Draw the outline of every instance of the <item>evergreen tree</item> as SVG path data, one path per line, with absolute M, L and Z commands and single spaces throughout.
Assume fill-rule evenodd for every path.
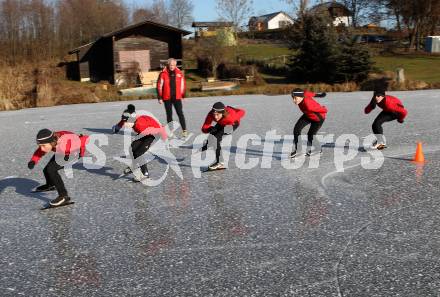
M 317 15 L 305 14 L 293 29 L 290 42 L 292 49 L 298 49 L 297 55 L 292 58 L 290 66 L 291 70 L 291 76 L 295 81 L 308 82 L 312 83 L 317 82 L 330 82 L 334 80 L 334 70 L 337 64 L 338 49 L 337 42 L 337 36 L 333 27 L 328 25 L 330 21 L 326 15 Z
M 351 38 L 341 44 L 341 48 L 336 69 L 335 70 L 335 82 L 352 81 L 359 82 L 365 80 L 372 68 L 372 63 L 370 53 L 366 47 L 354 41 L 353 38 Z
M 296 50 L 296 53 L 290 62 L 289 66 L 291 79 L 296 82 L 307 83 L 315 83 L 319 82 L 330 83 L 349 81 L 360 81 L 367 76 L 371 68 L 371 63 L 370 56 L 367 50 L 360 45 L 351 41 L 351 38 L 347 38 L 346 41 L 341 41 L 328 13 L 324 12 L 304 15 L 291 28 L 287 36 L 290 48 Z

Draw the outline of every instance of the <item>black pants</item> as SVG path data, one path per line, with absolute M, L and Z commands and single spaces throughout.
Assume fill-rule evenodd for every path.
M 220 162 L 221 148 L 221 142 L 224 135 L 226 135 L 224 131 L 224 129 L 225 127 L 218 124 L 217 123 L 214 127 L 213 132 L 209 133 L 214 136 L 216 140 L 216 161 L 217 163 Z M 239 126 L 239 124 L 237 123 L 232 126 L 234 132 Z M 208 145 L 208 143 L 207 143 L 203 146 L 202 151 L 203 151 L 207 149 Z
M 383 111 L 379 113 L 379 114 L 374 121 L 372 125 L 372 129 L 374 134 L 379 135 L 383 135 L 383 131 L 382 124 L 386 122 L 392 121 L 397 119 L 398 117 L 393 113 Z
M 43 170 L 44 175 L 46 180 L 46 184 L 51 186 L 55 186 L 56 189 L 60 197 L 61 196 L 67 196 L 67 191 L 65 187 L 64 183 L 59 173 L 58 172 L 59 170 L 64 168 L 64 166 L 60 166 L 56 161 L 55 159 L 55 155 L 54 155 L 47 164 Z
M 295 125 L 293 132 L 294 136 L 295 151 L 297 150 L 298 140 L 304 127 L 308 125 L 309 124 L 311 125 L 307 134 L 308 138 L 307 142 L 307 146 L 309 149 L 312 145 L 313 139 L 314 137 L 322 126 L 324 122 L 324 119 L 322 119 L 319 122 L 311 121 L 304 113 L 298 120 Z
M 131 146 L 132 152 L 134 159 L 136 159 L 146 153 L 151 145 L 155 139 L 155 137 L 151 135 L 148 135 L 143 137 L 132 142 Z M 139 166 L 141 168 L 141 172 L 145 175 L 148 171 L 147 165 L 146 163 Z
M 173 116 L 172 109 L 173 105 L 175 109 L 178 116 L 179 120 L 182 130 L 186 130 L 186 125 L 185 118 L 183 113 L 183 109 L 182 100 L 171 99 L 169 100 L 163 101 L 165 107 L 167 119 L 167 123 L 169 123 L 173 121 Z

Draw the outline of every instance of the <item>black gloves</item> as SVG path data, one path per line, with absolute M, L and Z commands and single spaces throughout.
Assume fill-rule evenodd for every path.
M 315 97 L 320 98 L 326 97 L 326 92 L 321 92 L 323 93 L 317 93 L 316 92 Z
M 217 128 L 215 126 L 211 126 L 210 128 L 209 126 L 208 133 L 211 134 L 216 134 L 217 132 Z
M 28 164 L 28 167 L 31 171 L 35 166 L 35 162 L 34 161 L 30 161 Z

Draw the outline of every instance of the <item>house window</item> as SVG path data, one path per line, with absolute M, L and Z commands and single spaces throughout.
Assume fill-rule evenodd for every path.
M 284 28 L 288 26 L 289 26 L 290 23 L 286 21 L 279 21 L 279 28 Z

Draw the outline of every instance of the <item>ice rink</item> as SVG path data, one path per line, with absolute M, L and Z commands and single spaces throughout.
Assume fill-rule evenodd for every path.
M 170 148 L 179 163 L 183 179 L 171 168 L 162 184 L 148 187 L 125 178 L 115 179 L 125 167 L 117 158 L 124 155 L 123 134 L 111 135 L 111 128 L 119 119 L 128 102 L 118 102 L 62 106 L 5 112 L 0 113 L 1 138 L 0 159 L 0 296 L 311 296 L 315 297 L 368 296 L 440 296 L 440 90 L 426 90 L 413 92 L 389 92 L 402 100 L 409 113 L 403 125 L 395 122 L 383 124 L 388 147 L 384 152 L 384 163 L 377 169 L 364 169 L 360 159 L 371 156 L 351 143 L 345 151 L 336 140 L 343 134 L 353 134 L 361 140 L 370 133 L 373 120 L 379 112 L 379 107 L 367 116 L 363 112 L 373 92 L 331 93 L 317 101 L 329 108 L 327 119 L 320 131 L 323 136 L 334 135 L 333 140 L 326 143 L 318 166 L 309 166 L 308 159 L 299 169 L 285 168 L 286 154 L 282 152 L 283 142 L 273 137 L 273 130 L 281 136 L 289 135 L 301 114 L 289 96 L 271 96 L 253 95 L 186 99 L 183 105 L 188 127 L 194 135 L 179 148 Z M 56 197 L 56 193 L 31 193 L 32 189 L 44 181 L 42 169 L 49 159 L 47 155 L 31 172 L 26 165 L 36 148 L 35 134 L 43 128 L 89 134 L 104 133 L 109 143 L 101 147 L 107 158 L 104 168 L 92 170 L 75 164 L 72 179 L 62 175 L 69 193 L 76 204 L 51 210 L 39 210 L 47 201 Z M 216 100 L 246 110 L 246 115 L 233 135 L 227 170 L 205 173 L 198 177 L 192 162 L 193 144 L 207 113 Z M 149 110 L 165 124 L 165 110 L 156 100 L 132 101 L 138 109 Z M 148 164 L 152 179 L 161 178 L 167 167 L 167 163 L 158 158 Z M 246 134 L 256 134 L 262 141 L 261 145 L 250 141 L 246 151 L 237 148 L 236 141 Z M 411 163 L 418 141 L 423 141 L 426 163 L 421 165 Z M 239 169 L 236 159 L 240 157 L 259 162 L 253 169 Z M 353 158 L 343 163 L 343 173 L 335 164 L 335 154 L 354 154 Z M 274 154 L 270 149 L 270 143 L 274 143 Z

